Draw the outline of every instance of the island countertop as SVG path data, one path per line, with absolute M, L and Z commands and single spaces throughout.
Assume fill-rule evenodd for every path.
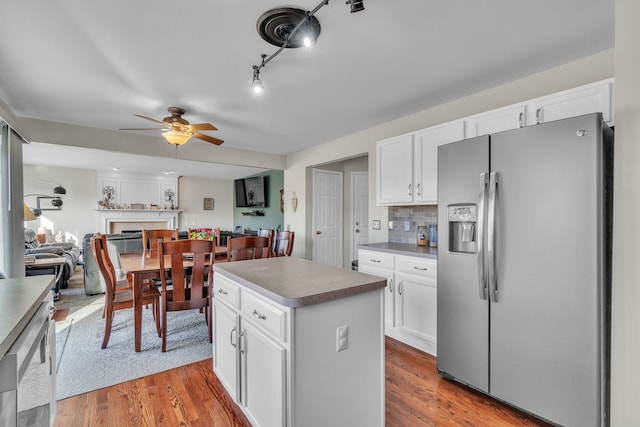
M 0 360 L 4 356 L 18 337 L 40 305 L 51 288 L 54 284 L 55 278 L 53 275 L 42 275 L 40 276 L 32 276 L 20 278 L 4 279 L 0 280 Z
M 254 260 L 214 264 L 215 273 L 225 276 L 270 299 L 279 304 L 292 308 L 320 303 L 386 287 L 386 280 L 376 276 L 355 272 L 347 269 L 337 268 L 306 260 L 293 257 L 277 257 Z
M 403 255 L 413 256 L 432 259 L 437 259 L 438 248 L 436 248 L 425 246 L 418 246 L 417 244 L 389 242 L 384 242 L 378 243 L 363 244 L 358 246 L 359 249 L 372 250 Z

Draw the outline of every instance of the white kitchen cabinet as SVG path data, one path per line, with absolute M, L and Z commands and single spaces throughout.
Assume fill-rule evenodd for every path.
M 235 283 L 223 277 L 217 276 L 214 288 L 216 294 L 213 305 L 215 334 L 214 347 L 214 371 L 232 398 L 241 407 L 253 426 L 285 426 L 286 408 L 285 390 L 286 380 L 285 366 L 286 359 L 284 319 L 286 311 L 244 289 L 240 290 Z
M 457 121 L 377 142 L 377 205 L 396 205 L 433 204 L 437 202 L 437 147 L 443 144 L 464 139 L 464 121 Z
M 359 249 L 358 263 L 359 271 L 364 273 L 371 274 L 386 278 L 388 285 L 385 291 L 385 334 L 426 352 L 435 355 L 437 347 L 437 261 L 433 259 L 400 255 L 373 250 Z
M 526 126 L 527 115 L 526 117 L 527 107 L 525 104 L 518 104 L 486 112 L 469 117 L 464 120 L 465 124 L 465 132 L 466 138 L 500 132 Z
M 404 336 L 407 343 L 411 345 L 416 342 L 424 346 L 429 353 L 436 355 L 437 317 L 437 262 L 433 260 L 415 257 L 402 256 L 398 258 L 396 280 L 397 284 L 396 313 L 396 330 Z
M 409 204 L 413 202 L 413 136 L 409 134 L 377 142 L 377 201 L 378 205 Z
M 231 397 L 254 426 L 281 426 L 367 425 L 384 426 L 384 359 L 383 284 L 378 278 L 289 257 L 282 257 L 222 264 L 214 271 L 213 316 L 215 331 L 213 347 L 213 370 Z M 289 289 L 296 294 L 296 298 L 286 297 Z M 318 297 L 318 286 L 324 290 Z
M 437 184 L 438 146 L 464 139 L 465 135 L 465 126 L 463 121 L 456 121 L 422 130 L 414 133 L 414 181 L 413 179 L 415 189 L 414 202 L 418 204 L 433 204 L 437 203 Z
M 529 109 L 530 116 L 528 120 L 530 124 L 542 123 L 572 117 L 598 112 L 602 112 L 603 120 L 610 126 L 614 126 L 613 107 L 613 90 L 614 82 L 612 78 L 607 80 L 567 90 L 533 100 Z
M 261 332 L 259 328 L 246 321 L 241 327 L 240 342 L 242 390 L 242 406 L 245 413 L 253 425 L 270 426 L 285 426 L 286 405 L 285 370 L 285 348 L 267 335 Z

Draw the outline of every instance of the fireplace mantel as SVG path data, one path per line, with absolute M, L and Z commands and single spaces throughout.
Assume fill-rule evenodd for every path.
M 122 209 L 96 209 L 98 216 L 98 227 L 100 232 L 109 234 L 114 233 L 118 233 L 124 230 L 132 230 L 161 228 L 174 229 L 178 228 L 180 210 L 164 210 L 158 209 L 152 210 Z

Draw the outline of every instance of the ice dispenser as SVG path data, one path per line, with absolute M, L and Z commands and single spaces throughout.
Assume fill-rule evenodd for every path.
M 449 252 L 468 253 L 472 254 L 477 252 L 476 226 L 477 218 L 477 206 L 474 204 L 453 204 L 448 206 L 449 244 Z

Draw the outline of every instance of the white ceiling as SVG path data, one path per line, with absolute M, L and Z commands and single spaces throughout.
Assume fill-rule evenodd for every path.
M 260 63 L 260 53 L 271 54 L 277 49 L 260 38 L 256 31 L 256 20 L 270 8 L 284 6 L 279 1 L 217 0 L 168 1 L 112 0 L 106 3 L 81 0 L 52 0 L 44 1 L 4 0 L 0 6 L 0 97 L 17 116 L 114 130 L 127 127 L 151 127 L 134 113 L 162 119 L 170 105 L 187 109 L 186 119 L 193 123 L 210 122 L 220 129 L 209 134 L 226 141 L 223 146 L 279 154 L 288 154 L 512 80 L 613 47 L 614 43 L 614 0 L 386 0 L 364 0 L 365 11 L 351 14 L 344 0 L 333 0 L 316 14 L 322 29 L 317 45 L 310 50 L 286 49 L 260 72 L 266 90 L 260 97 L 251 92 L 252 65 Z M 27 149 L 24 162 L 64 160 L 64 155 L 52 156 Z M 292 6 L 311 11 L 319 2 L 315 0 L 299 0 Z

